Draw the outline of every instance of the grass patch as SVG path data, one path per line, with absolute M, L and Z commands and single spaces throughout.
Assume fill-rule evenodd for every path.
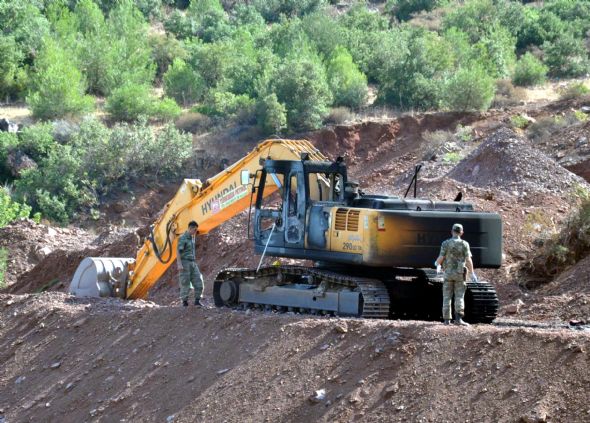
M 529 120 L 520 115 L 515 115 L 510 118 L 511 125 L 516 128 L 522 129 L 526 128 L 529 124 Z
M 457 163 L 462 159 L 461 154 L 458 152 L 447 152 L 443 157 L 443 162 L 448 163 L 456 164 Z

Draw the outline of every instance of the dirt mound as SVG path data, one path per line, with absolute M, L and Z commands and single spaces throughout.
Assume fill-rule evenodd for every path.
M 467 183 L 474 186 L 501 190 L 518 194 L 545 192 L 562 193 L 569 191 L 575 184 L 587 185 L 583 179 L 567 171 L 556 162 L 534 148 L 529 141 L 519 136 L 509 128 L 501 128 L 490 136 L 471 154 L 457 165 L 448 175 L 455 180 Z
M 259 422 L 348 421 L 380 422 L 393 421 L 434 422 L 455 421 L 459 414 L 464 421 L 585 421 L 590 414 L 588 353 L 590 349 L 590 334 L 586 331 L 510 328 L 480 325 L 466 329 L 434 323 L 325 318 L 303 318 L 295 315 L 234 312 L 224 309 L 204 309 L 156 306 L 148 302 L 132 302 L 72 299 L 63 294 L 49 293 L 38 296 L 0 296 L 0 343 L 5 346 L 0 352 L 0 417 L 10 422 L 31 421 Z
M 93 248 L 82 248 L 67 250 L 59 249 L 50 253 L 32 269 L 19 275 L 16 282 L 7 288 L 7 292 L 14 293 L 28 293 L 49 290 L 66 291 L 78 265 L 86 257 L 134 257 L 137 251 L 139 238 L 136 232 L 124 231 L 116 235 L 111 232 L 102 234 L 94 240 L 94 244 L 101 244 Z M 87 245 L 93 245 L 92 241 Z
M 18 276 L 30 270 L 42 261 L 56 249 L 60 249 L 68 251 L 82 249 L 96 240 L 96 235 L 77 228 L 56 228 L 36 223 L 31 220 L 23 219 L 14 222 L 0 229 L 0 248 L 6 249 L 8 253 L 5 281 L 9 287 L 16 282 Z

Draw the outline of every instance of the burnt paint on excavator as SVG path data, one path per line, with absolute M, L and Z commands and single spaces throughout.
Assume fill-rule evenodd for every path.
M 432 267 L 432 263 L 439 253 L 442 241 L 450 237 L 450 229 L 454 223 L 462 223 L 465 229 L 464 239 L 470 243 L 474 264 L 477 268 L 499 268 L 502 260 L 502 223 L 499 215 L 494 213 L 475 212 L 471 204 L 462 202 L 438 202 L 420 199 L 402 199 L 395 197 L 363 195 L 356 192 L 347 192 L 346 168 L 342 162 L 329 163 L 278 161 L 268 161 L 263 171 L 262 185 L 266 174 L 284 175 L 285 185 L 282 190 L 282 208 L 275 210 L 265 210 L 261 201 L 257 201 L 255 236 L 257 253 L 261 253 L 266 246 L 267 255 L 378 267 L 408 267 L 419 268 Z M 275 219 L 277 223 L 269 242 L 269 230 L 264 230 L 259 226 L 263 217 Z M 317 189 L 315 180 L 310 175 L 320 175 L 331 182 L 323 192 Z M 288 192 L 296 192 L 298 200 L 296 213 L 289 215 L 293 195 L 289 196 Z M 335 191 L 334 174 L 339 179 L 340 189 Z M 289 186 L 290 181 L 299 181 L 296 190 Z M 302 231 L 301 236 L 294 236 L 298 231 Z

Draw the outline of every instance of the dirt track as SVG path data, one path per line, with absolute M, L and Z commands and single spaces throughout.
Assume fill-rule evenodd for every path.
M 62 294 L 50 293 L 39 296 L 0 296 L 1 385 L 0 407 L 6 421 L 87 421 L 262 422 L 349 421 L 382 422 L 396 421 L 437 422 L 590 421 L 590 400 L 589 331 L 518 329 L 481 325 L 466 329 L 434 323 L 325 318 L 306 318 L 290 315 L 269 315 L 225 310 L 161 307 L 146 302 L 93 301 L 73 300 Z M 324 389 L 326 398 L 314 399 L 316 392 Z

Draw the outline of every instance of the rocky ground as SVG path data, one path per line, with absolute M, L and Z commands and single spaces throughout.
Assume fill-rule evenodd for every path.
M 295 422 L 311 421 L 514 422 L 590 422 L 589 365 L 590 330 L 590 256 L 556 276 L 531 282 L 521 266 L 538 253 L 538 239 L 562 228 L 575 206 L 573 190 L 588 186 L 586 161 L 589 125 L 580 121 L 555 127 L 537 139 L 510 125 L 512 116 L 527 113 L 528 120 L 539 122 L 556 115 L 569 116 L 583 106 L 578 100 L 478 114 L 444 113 L 402 116 L 388 121 L 342 125 L 303 135 L 332 158 L 342 154 L 350 165 L 349 174 L 366 192 L 404 195 L 416 164 L 422 164 L 418 196 L 448 201 L 460 193 L 478 209 L 501 213 L 504 224 L 504 267 L 479 273 L 495 285 L 502 305 L 497 325 L 478 325 L 467 329 L 430 322 L 322 318 L 213 309 L 210 294 L 212 278 L 224 267 L 256 266 L 259 260 L 246 237 L 246 212 L 199 239 L 199 264 L 206 278 L 206 309 L 178 308 L 175 271 L 169 270 L 151 292 L 148 301 L 80 300 L 64 294 L 78 264 L 84 256 L 133 256 L 149 224 L 176 189 L 175 185 L 145 188 L 132 199 L 113 198 L 104 209 L 99 228 L 91 229 L 88 221 L 79 227 L 57 228 L 22 220 L 0 230 L 0 247 L 8 250 L 7 285 L 0 299 L 0 422 L 40 421 Z M 195 141 L 206 153 L 200 167 L 204 179 L 219 170 L 222 159 L 233 161 L 251 149 L 255 142 L 236 138 L 222 148 L 206 136 Z

